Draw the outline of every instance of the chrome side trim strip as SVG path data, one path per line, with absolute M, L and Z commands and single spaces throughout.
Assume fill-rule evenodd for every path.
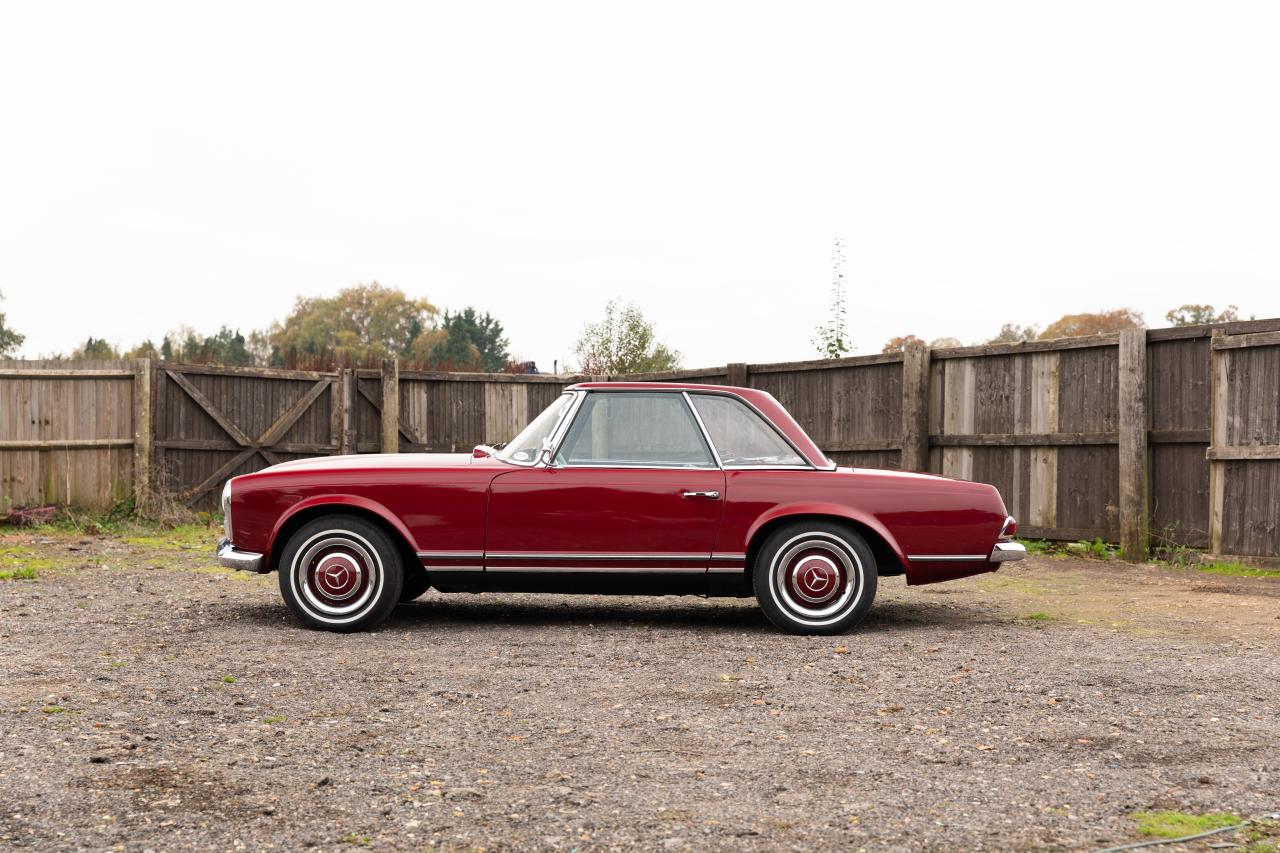
M 708 574 L 743 574 L 746 570 L 746 566 L 713 566 L 708 568 Z
M 470 564 L 462 565 L 432 565 L 423 563 L 423 568 L 431 571 L 442 572 L 483 572 L 485 568 L 481 565 L 474 565 Z
M 652 560 L 705 561 L 712 559 L 706 554 L 670 553 L 565 553 L 538 552 L 508 552 L 504 553 L 488 553 L 485 559 L 543 559 L 566 560 Z
M 720 554 L 715 554 L 711 555 L 711 560 L 745 560 L 747 554 L 743 553 L 736 554 L 730 553 L 722 553 Z
M 708 570 L 702 566 L 678 567 L 638 567 L 613 565 L 577 566 L 526 566 L 515 565 L 511 566 L 487 566 L 486 574 L 509 572 L 514 573 L 542 573 L 549 574 L 572 573 L 602 573 L 625 574 L 629 573 L 646 574 L 695 574 L 704 573 Z
M 977 555 L 908 555 L 908 560 L 914 562 L 956 562 L 975 561 L 984 562 L 989 559 L 986 555 L 979 554 Z
M 418 551 L 417 556 L 424 559 L 475 558 L 483 558 L 485 552 L 478 550 L 473 551 Z

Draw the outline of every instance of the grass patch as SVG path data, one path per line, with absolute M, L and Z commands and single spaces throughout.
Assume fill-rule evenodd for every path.
M 222 682 L 228 684 L 233 684 L 238 680 L 233 676 L 227 675 L 222 678 Z
M 283 723 L 287 720 L 287 716 L 277 715 L 269 716 L 264 718 L 264 723 L 271 725 Z
M 69 709 L 56 705 L 46 705 L 41 708 L 42 712 L 48 715 L 53 715 L 67 713 Z
M 1022 616 L 1022 619 L 1027 621 L 1044 623 L 1052 620 L 1053 617 L 1048 613 L 1043 611 L 1039 611 Z
M 1192 566 L 1197 570 L 1206 573 L 1242 577 L 1280 577 L 1280 569 L 1265 569 L 1252 567 L 1238 562 L 1214 562 L 1214 563 Z
M 1047 554 L 1057 550 L 1055 544 L 1043 539 L 1020 539 L 1016 540 L 1025 547 L 1028 554 Z
M 1172 811 L 1152 811 L 1150 812 L 1136 812 L 1131 815 L 1136 821 L 1139 834 L 1150 837 L 1165 838 L 1174 838 L 1196 834 L 1241 823 L 1242 819 L 1237 814 L 1221 812 L 1212 812 L 1201 815 L 1195 815 Z
M 4 569 L 0 570 L 0 581 L 15 580 L 35 580 L 38 575 L 37 567 L 29 566 L 21 566 L 11 569 Z
M 213 535 L 217 532 L 212 524 L 181 524 L 167 529 L 157 529 L 146 527 L 127 532 L 120 537 L 121 541 L 131 545 L 167 550 L 189 550 L 194 548 L 213 547 Z
M 1066 545 L 1066 550 L 1073 555 L 1094 559 L 1111 560 L 1119 555 L 1119 549 L 1105 542 L 1098 537 L 1091 541 L 1083 540 Z

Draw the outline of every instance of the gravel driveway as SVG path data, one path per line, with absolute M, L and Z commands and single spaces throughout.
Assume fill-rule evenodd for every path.
M 867 622 L 843 639 L 778 635 L 749 600 L 430 594 L 400 609 L 378 633 L 344 636 L 301 630 L 280 603 L 275 577 L 235 575 L 181 538 L 10 534 L 0 537 L 0 563 L 36 567 L 37 579 L 0 581 L 4 677 L 0 685 L 0 846 L 39 849 L 274 849 L 366 847 L 374 849 L 962 849 L 1091 848 L 1137 838 L 1132 812 L 1151 809 L 1255 814 L 1280 807 L 1280 580 L 1210 576 L 1189 570 L 1037 557 L 982 578 L 910 589 L 888 578 Z

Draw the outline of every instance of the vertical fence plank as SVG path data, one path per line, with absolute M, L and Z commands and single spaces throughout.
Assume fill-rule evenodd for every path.
M 398 359 L 383 359 L 381 373 L 382 397 L 381 422 L 381 453 L 399 453 L 399 405 L 400 401 Z
M 1120 331 L 1118 391 L 1120 538 L 1124 559 L 1133 562 L 1143 562 L 1147 559 L 1149 523 L 1147 382 L 1146 373 L 1146 332 L 1143 328 Z
M 1222 330 L 1215 329 L 1212 334 L 1210 350 L 1210 382 L 1211 394 L 1210 449 L 1227 446 L 1230 442 L 1228 435 L 1228 404 L 1229 396 L 1228 367 L 1229 351 L 1218 349 L 1214 346 L 1223 335 Z M 1209 462 L 1209 529 L 1210 553 L 1222 554 L 1225 462 L 1211 458 Z
M 975 378 L 973 358 L 960 358 L 947 361 L 944 365 L 944 380 L 942 422 L 944 435 L 966 435 L 974 433 L 975 393 Z M 944 447 L 942 455 L 942 473 L 946 476 L 969 480 L 973 478 L 973 447 Z
M 741 387 L 749 387 L 749 375 L 748 368 L 746 363 L 729 363 L 726 369 L 726 384 L 730 386 Z
M 910 471 L 927 471 L 929 467 L 929 396 L 930 392 L 929 369 L 930 361 L 929 350 L 922 342 L 910 342 L 904 347 L 902 369 L 902 395 L 901 418 L 902 445 L 899 468 Z
M 341 454 L 348 455 L 358 453 L 357 410 L 357 390 L 358 376 L 355 368 L 348 368 L 341 371 L 340 408 L 341 414 Z
M 1030 432 L 1044 434 L 1058 432 L 1059 370 L 1059 355 L 1056 351 L 1031 354 L 1031 381 Z M 1057 447 L 1036 447 L 1030 449 L 1030 470 L 1028 504 L 1028 525 L 1047 529 L 1057 527 Z
M 133 391 L 133 487 L 136 510 L 145 516 L 150 510 L 151 496 L 151 476 L 153 443 L 152 434 L 151 391 L 153 374 L 151 360 L 144 358 L 136 361 L 136 370 Z

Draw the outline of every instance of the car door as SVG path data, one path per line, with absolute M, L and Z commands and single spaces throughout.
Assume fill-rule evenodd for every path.
M 677 391 L 593 391 L 588 392 L 556 449 L 552 463 L 501 473 L 491 484 L 487 514 L 485 567 L 487 572 L 515 571 L 644 572 L 705 573 L 721 521 L 725 479 L 684 395 Z

